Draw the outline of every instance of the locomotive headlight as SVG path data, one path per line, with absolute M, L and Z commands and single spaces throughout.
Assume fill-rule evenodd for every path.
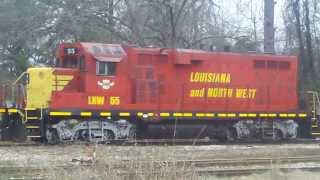
M 143 114 L 142 118 L 143 117 L 144 118 L 148 118 L 148 114 Z

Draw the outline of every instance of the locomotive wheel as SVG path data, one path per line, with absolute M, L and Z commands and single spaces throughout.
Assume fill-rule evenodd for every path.
M 131 140 L 137 139 L 136 138 L 136 128 L 135 127 L 131 127 L 129 131 L 128 139 Z
M 54 145 L 57 144 L 59 144 L 60 140 L 58 133 L 56 129 L 53 129 L 49 130 L 50 132 L 49 131 L 50 135 L 48 139 L 47 138 L 48 144 Z
M 237 137 L 237 132 L 235 128 L 228 128 L 226 132 L 226 137 L 227 141 L 232 142 L 236 141 Z
M 115 139 L 115 135 L 114 135 L 113 131 L 109 130 L 104 130 L 104 134 L 103 132 L 104 136 L 103 139 L 108 142 L 109 141 L 111 141 Z
M 282 131 L 279 129 L 275 129 L 273 133 L 273 140 L 276 141 L 280 141 L 284 139 L 284 137 Z
M 84 141 L 90 141 L 89 132 L 88 130 L 79 130 L 77 134 L 77 140 Z

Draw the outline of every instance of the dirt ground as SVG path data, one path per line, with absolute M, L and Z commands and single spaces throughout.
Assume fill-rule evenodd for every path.
M 232 179 L 238 180 L 277 179 L 297 179 L 304 180 L 318 179 L 320 172 L 303 171 L 299 169 L 300 166 L 311 165 L 315 165 L 320 166 L 317 162 L 310 162 L 291 164 L 297 167 L 297 168 L 289 172 L 281 172 L 275 162 L 270 162 L 264 166 L 271 167 L 272 171 L 247 175 L 235 176 L 220 176 L 202 175 L 197 173 L 192 166 L 168 165 L 171 161 L 184 160 L 229 159 L 243 158 L 245 163 L 245 158 L 262 157 L 270 157 L 276 159 L 280 157 L 320 156 L 320 144 L 287 144 L 271 145 L 253 144 L 251 145 L 215 145 L 187 146 L 183 145 L 171 146 L 141 146 L 90 145 L 90 146 L 85 145 L 33 146 L 0 146 L 0 179 L 223 179 L 227 180 Z M 92 165 L 86 161 L 93 156 L 95 151 L 96 162 Z M 79 162 L 84 159 L 84 162 Z

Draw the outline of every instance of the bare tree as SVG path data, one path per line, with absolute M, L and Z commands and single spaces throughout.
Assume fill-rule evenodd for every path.
M 274 7 L 275 3 L 274 0 L 265 0 L 264 3 L 264 52 L 271 53 L 275 53 L 274 43 Z
M 312 43 L 311 33 L 310 26 L 309 8 L 309 0 L 306 0 L 304 1 L 305 23 L 304 22 L 305 27 L 306 47 L 307 51 L 306 62 L 308 70 L 309 73 L 310 71 L 310 76 L 313 77 L 315 77 L 314 64 L 313 50 Z

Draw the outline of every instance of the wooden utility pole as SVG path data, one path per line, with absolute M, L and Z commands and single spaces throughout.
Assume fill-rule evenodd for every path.
M 274 0 L 264 0 L 264 52 L 267 53 L 275 53 L 274 40 L 275 39 L 274 36 L 274 7 L 275 3 Z

